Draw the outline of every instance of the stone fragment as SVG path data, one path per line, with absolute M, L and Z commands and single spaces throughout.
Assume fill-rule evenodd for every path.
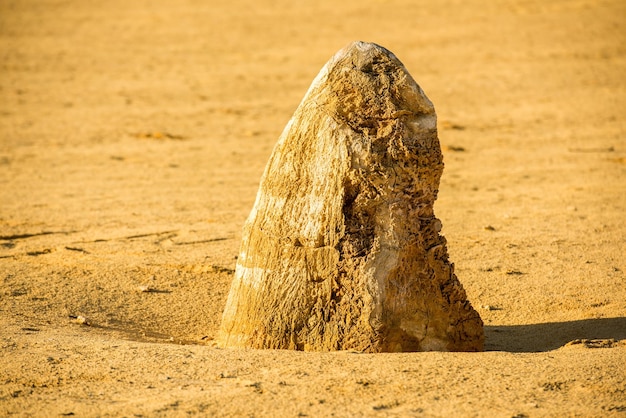
M 241 248 L 218 339 L 219 346 L 304 350 L 309 351 L 354 350 L 369 352 L 417 351 L 479 351 L 483 349 L 483 323 L 478 313 L 472 308 L 448 258 L 445 238 L 439 234 L 442 225 L 432 212 L 443 168 L 434 107 L 398 59 L 389 51 L 373 43 L 355 42 L 338 52 L 321 70 L 281 135 L 264 172 L 254 206 L 245 224 Z

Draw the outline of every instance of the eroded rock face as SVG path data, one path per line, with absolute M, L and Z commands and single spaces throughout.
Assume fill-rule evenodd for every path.
M 468 301 L 448 259 L 445 238 L 438 234 L 442 226 L 433 211 L 443 167 L 434 107 L 397 58 L 389 51 L 375 44 L 355 42 L 340 51 L 324 66 L 281 135 L 263 175 L 255 204 L 244 227 L 243 239 L 234 278 L 223 316 L 218 345 L 233 347 L 272 348 L 318 351 L 352 349 L 368 352 L 445 350 L 454 351 L 478 351 L 483 349 L 483 322 Z

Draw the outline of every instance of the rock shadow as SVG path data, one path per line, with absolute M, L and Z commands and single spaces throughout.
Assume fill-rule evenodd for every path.
M 580 339 L 610 339 L 621 340 L 626 339 L 626 317 L 588 319 L 584 320 L 523 325 L 493 325 L 485 326 L 485 351 L 528 352 L 544 352 L 553 350 L 563 346 L 569 342 Z

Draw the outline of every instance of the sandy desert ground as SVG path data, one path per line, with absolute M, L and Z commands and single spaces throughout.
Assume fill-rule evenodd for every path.
M 341 1 L 151 1 L 1 0 L 0 17 L 0 416 L 248 416 L 585 417 L 626 416 L 626 2 L 619 0 L 410 1 L 406 0 Z M 485 353 L 443 353 L 363 354 L 355 352 L 322 353 L 218 349 L 214 343 L 237 256 L 243 223 L 253 203 L 260 177 L 277 138 L 320 68 L 336 51 L 355 40 L 376 42 L 396 53 L 435 105 L 446 166 L 436 207 L 458 276 L 485 323 Z

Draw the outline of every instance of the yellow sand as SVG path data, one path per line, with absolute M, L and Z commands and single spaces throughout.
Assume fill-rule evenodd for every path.
M 1 1 L 0 21 L 0 415 L 35 416 L 273 416 L 529 416 L 622 416 L 626 411 L 626 41 L 624 1 L 341 1 L 118 1 L 45 1 Z M 260 176 L 277 138 L 320 68 L 334 52 L 355 40 L 373 41 L 396 53 L 436 106 L 445 165 L 436 209 L 458 277 L 486 324 L 486 353 L 379 354 L 222 350 L 213 346 L 239 248 L 241 228 L 253 204 Z

